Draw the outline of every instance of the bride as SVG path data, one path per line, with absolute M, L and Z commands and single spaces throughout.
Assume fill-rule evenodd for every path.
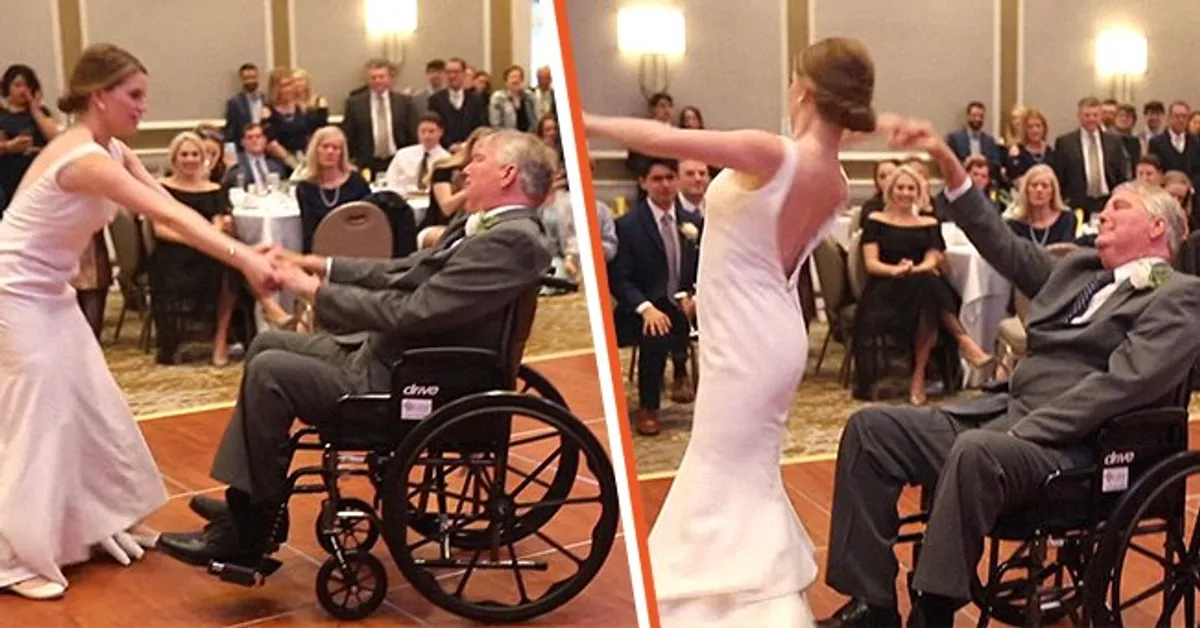
M 848 199 L 847 182 L 839 160 L 839 147 L 852 132 L 871 132 L 885 125 L 873 112 L 874 64 L 867 49 L 855 39 L 833 38 L 814 43 L 800 55 L 789 89 L 792 138 L 755 130 L 721 131 L 675 129 L 647 120 L 583 116 L 588 132 L 646 154 L 694 159 L 727 168 L 709 186 L 697 290 L 700 372 L 691 439 L 678 472 L 649 538 L 650 556 L 661 621 L 664 626 L 720 625 L 811 626 L 815 622 L 804 593 L 818 573 L 812 543 L 792 508 L 783 485 L 779 465 L 787 415 L 807 362 L 807 334 L 798 295 L 798 276 L 804 262 Z
M 146 107 L 147 71 L 129 52 L 108 44 L 96 44 L 83 53 L 58 104 L 63 113 L 77 114 L 78 122 L 43 148 L 25 175 L 0 224 L 0 589 L 31 599 L 61 598 L 68 583 L 60 568 L 87 560 L 96 545 L 127 565 L 155 542 L 151 533 L 137 524 L 167 501 L 160 474 L 69 285 L 79 259 L 95 233 L 114 217 L 118 205 L 171 228 L 193 247 L 242 271 L 255 290 L 274 290 L 278 282 L 267 257 L 226 236 L 196 212 L 174 201 L 117 137 L 135 132 Z

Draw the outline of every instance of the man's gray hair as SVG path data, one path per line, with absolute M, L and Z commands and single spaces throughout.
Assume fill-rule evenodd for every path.
M 557 154 L 539 138 L 529 133 L 512 130 L 500 130 L 487 137 L 486 141 L 496 143 L 495 158 L 500 164 L 517 166 L 518 180 L 522 191 L 535 206 L 540 206 L 548 196 L 559 162 Z
M 1171 260 L 1175 258 L 1188 234 L 1187 217 L 1185 212 L 1176 198 L 1160 186 L 1153 185 L 1138 181 L 1129 181 L 1118 186 L 1114 192 L 1124 189 L 1129 189 L 1135 192 L 1140 198 L 1147 211 L 1152 217 L 1162 219 L 1166 226 L 1166 234 Z

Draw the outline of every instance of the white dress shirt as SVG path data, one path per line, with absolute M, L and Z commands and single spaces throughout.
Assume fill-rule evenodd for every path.
M 435 162 L 450 155 L 441 145 L 436 145 L 431 149 L 426 149 L 420 144 L 415 144 L 403 148 L 396 152 L 387 170 L 386 177 L 389 187 L 396 190 L 402 195 L 407 195 L 417 190 L 420 182 L 418 176 L 423 156 L 428 152 L 427 172 L 432 172 Z
M 701 215 L 704 213 L 704 198 L 702 197 L 700 203 L 692 203 L 681 191 L 678 195 L 679 202 L 685 210 Z

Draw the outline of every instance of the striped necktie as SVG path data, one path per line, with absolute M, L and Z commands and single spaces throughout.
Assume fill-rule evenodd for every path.
M 1115 280 L 1115 273 L 1111 270 L 1105 270 L 1089 282 L 1071 304 L 1064 319 L 1069 322 L 1085 312 L 1086 312 L 1095 294 Z

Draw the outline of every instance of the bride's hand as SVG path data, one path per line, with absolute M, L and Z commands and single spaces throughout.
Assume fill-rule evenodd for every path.
M 258 252 L 248 254 L 243 261 L 240 269 L 250 284 L 252 291 L 256 294 L 270 294 L 275 292 L 279 289 L 280 283 L 278 273 L 268 257 Z

